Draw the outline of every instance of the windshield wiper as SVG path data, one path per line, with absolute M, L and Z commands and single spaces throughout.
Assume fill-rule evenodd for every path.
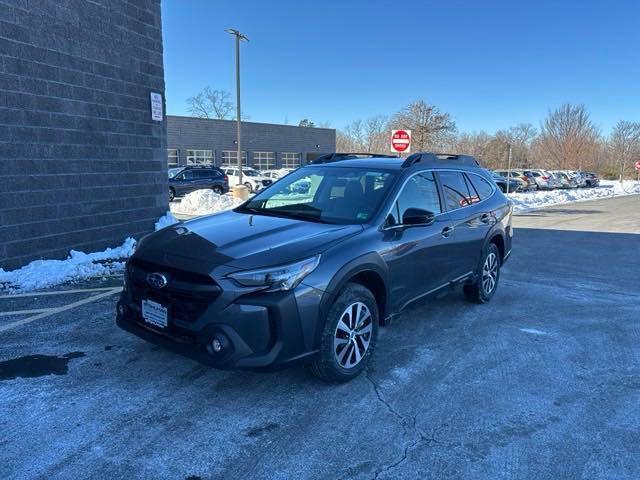
M 285 210 L 267 209 L 256 208 L 250 207 L 242 207 L 235 210 L 241 213 L 250 213 L 260 215 L 271 216 L 283 218 L 287 218 L 298 219 L 318 223 L 329 224 L 333 223 L 319 217 L 315 217 L 294 212 Z

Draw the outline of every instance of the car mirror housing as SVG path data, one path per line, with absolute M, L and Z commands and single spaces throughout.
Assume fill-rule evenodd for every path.
M 435 221 L 435 215 L 433 212 L 417 208 L 408 208 L 404 213 L 402 219 L 403 225 L 408 226 L 427 226 L 433 224 Z

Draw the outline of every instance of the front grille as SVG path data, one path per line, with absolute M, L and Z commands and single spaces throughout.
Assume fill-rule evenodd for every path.
M 128 272 L 129 288 L 134 302 L 140 306 L 143 299 L 148 299 L 161 304 L 169 309 L 169 314 L 172 319 L 187 323 L 194 323 L 220 294 L 222 290 L 212 278 L 208 276 L 161 265 L 156 265 L 138 260 L 132 260 L 129 265 Z M 146 281 L 147 274 L 154 272 L 164 273 L 168 277 L 169 281 L 166 287 L 160 289 L 151 287 Z

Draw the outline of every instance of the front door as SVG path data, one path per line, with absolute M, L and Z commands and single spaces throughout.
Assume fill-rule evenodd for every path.
M 391 294 L 394 310 L 399 311 L 411 302 L 438 288 L 445 282 L 446 270 L 446 246 L 448 242 L 441 234 L 445 220 L 440 203 L 437 185 L 432 172 L 426 171 L 414 175 L 408 179 L 392 208 L 385 225 L 385 235 L 390 236 L 393 247 L 386 257 L 389 269 L 391 282 Z M 403 225 L 403 217 L 408 208 L 416 208 L 436 214 L 435 221 L 430 225 Z

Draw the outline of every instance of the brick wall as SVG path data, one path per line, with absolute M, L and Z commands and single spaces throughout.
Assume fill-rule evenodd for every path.
M 166 122 L 151 121 L 150 92 L 164 93 L 160 0 L 0 0 L 0 170 L 2 177 L 0 192 L 0 267 L 10 270 L 37 258 L 64 258 L 70 249 L 93 251 L 120 244 L 127 235 L 137 237 L 151 230 L 156 219 L 167 211 L 166 142 Z
M 336 129 L 300 127 L 291 125 L 270 124 L 251 122 L 242 122 L 241 138 L 243 151 L 247 151 L 248 164 L 252 165 L 252 152 L 258 151 L 277 152 L 277 167 L 281 164 L 280 154 L 284 152 L 293 153 L 300 153 L 303 161 L 308 154 L 331 153 L 335 152 L 336 146 Z M 235 121 L 210 119 L 176 116 L 167 116 L 167 147 L 179 149 L 179 164 L 186 165 L 186 149 L 200 149 L 213 150 L 215 154 L 215 164 L 220 165 L 222 151 L 237 151 L 237 145 L 233 144 L 237 137 Z

